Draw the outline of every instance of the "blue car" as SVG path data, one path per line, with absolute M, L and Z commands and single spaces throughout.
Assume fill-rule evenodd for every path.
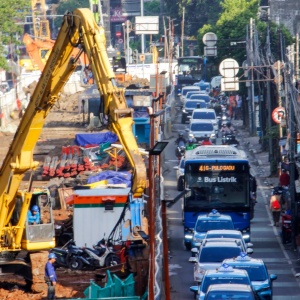
M 269 275 L 266 266 L 262 260 L 249 257 L 246 253 L 241 253 L 238 257 L 230 259 L 226 259 L 222 262 L 231 266 L 236 269 L 241 269 L 246 270 L 249 276 L 252 285 L 255 292 L 259 297 L 260 299 L 265 300 L 271 300 L 273 295 L 272 282 L 277 279 L 277 275 L 273 274 Z
M 213 211 L 205 215 L 199 215 L 195 224 L 195 226 L 191 243 L 191 248 L 199 247 L 204 238 L 208 230 L 227 229 L 232 230 L 234 229 L 234 225 L 231 216 L 225 214 L 221 214 L 216 210 L 211 210 Z
M 209 287 L 216 284 L 236 284 L 251 285 L 250 278 L 245 270 L 237 270 L 225 263 L 223 263 L 219 268 L 212 270 L 207 270 L 204 275 L 201 286 L 193 286 L 189 288 L 195 295 L 198 300 L 202 300 L 204 299 Z

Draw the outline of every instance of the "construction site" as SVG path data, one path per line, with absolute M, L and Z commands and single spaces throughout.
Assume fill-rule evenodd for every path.
M 45 281 L 45 266 L 49 253 L 55 253 L 57 257 L 55 268 L 59 279 L 56 288 L 56 297 L 63 299 L 122 297 L 126 299 L 148 299 L 148 284 L 154 286 L 154 270 L 149 261 L 154 258 L 155 252 L 149 241 L 154 239 L 153 226 L 154 219 L 153 202 L 146 199 L 154 196 L 154 182 L 155 173 L 153 157 L 148 154 L 154 146 L 154 133 L 150 134 L 150 128 L 158 117 L 153 113 L 163 105 L 166 86 L 165 77 L 160 76 L 158 66 L 149 79 L 138 77 L 119 70 L 114 73 L 106 49 L 104 30 L 96 24 L 89 9 L 76 9 L 75 14 L 66 14 L 56 41 L 49 40 L 48 24 L 40 18 L 35 40 L 27 34 L 23 38 L 30 60 L 21 62 L 26 68 L 29 62 L 33 70 L 42 72 L 39 79 L 29 84 L 16 85 L 17 92 L 13 89 L 3 96 L 4 101 L 16 94 L 15 103 L 3 109 L 1 116 L 0 179 L 1 231 L 1 273 L 6 276 L 0 276 L 0 299 L 28 300 L 47 299 L 47 285 Z M 28 215 L 35 209 L 40 214 L 40 221 L 30 224 Z M 80 78 L 75 90 L 69 78 L 79 68 Z M 33 0 L 33 8 L 46 3 Z M 155 94 L 159 101 L 154 107 L 152 100 Z M 82 36 L 83 31 L 95 33 Z M 47 54 L 44 58 L 41 50 L 46 50 Z M 69 22 L 75 16 L 76 22 Z M 158 77 L 163 83 L 158 84 Z

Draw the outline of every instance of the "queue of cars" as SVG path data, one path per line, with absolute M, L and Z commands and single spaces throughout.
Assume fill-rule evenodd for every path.
M 251 299 L 271 300 L 273 296 L 272 287 L 272 282 L 277 279 L 277 275 L 268 273 L 266 266 L 262 260 L 252 258 L 248 255 L 253 253 L 253 244 L 245 242 L 242 235 L 239 231 L 233 229 L 233 223 L 230 216 L 225 214 L 220 214 L 217 210 L 213 210 L 211 213 L 199 216 L 197 220 L 191 240 L 192 254 L 189 261 L 194 263 L 194 281 L 198 284 L 189 288 L 194 293 L 195 299 L 201 300 L 216 299 Z
M 219 127 L 219 120 L 216 114 L 214 109 L 209 108 L 210 106 L 211 99 L 208 94 L 209 88 L 201 90 L 202 85 L 200 86 L 195 84 L 192 86 L 187 86 L 183 87 L 180 95 L 180 99 L 182 103 L 182 117 L 181 121 L 184 125 L 188 121 L 190 124 L 189 128 L 185 130 L 189 135 L 193 134 L 198 141 L 202 141 L 206 135 L 209 137 L 212 143 L 216 143 L 216 137 L 218 133 Z M 210 123 L 214 126 L 211 129 Z

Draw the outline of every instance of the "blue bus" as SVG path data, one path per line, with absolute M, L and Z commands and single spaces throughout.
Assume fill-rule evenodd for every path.
M 184 241 L 186 248 L 190 250 L 194 227 L 198 216 L 212 211 L 212 209 L 216 209 L 221 213 L 230 215 L 233 221 L 235 229 L 241 231 L 246 242 L 250 242 L 250 229 L 251 209 L 253 209 L 250 199 L 250 188 L 249 184 L 250 172 L 249 163 L 244 152 L 232 146 L 222 145 L 214 145 L 210 146 L 200 146 L 190 151 L 186 151 L 184 177 L 185 191 L 183 207 Z
M 193 85 L 202 81 L 209 81 L 213 76 L 218 75 L 218 67 L 214 63 L 207 61 L 209 59 L 198 56 L 185 56 L 177 58 L 177 64 L 175 80 L 176 79 L 175 88 L 177 95 L 182 88 L 182 87 L 187 86 Z

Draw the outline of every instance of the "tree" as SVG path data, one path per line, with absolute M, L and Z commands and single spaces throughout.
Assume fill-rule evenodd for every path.
M 30 10 L 30 2 L 27 0 L 20 0 L 16 1 L 10 0 L 1 0 L 0 7 L 0 68 L 8 69 L 6 58 L 9 53 L 7 45 L 11 47 L 21 44 L 20 39 L 23 33 L 23 27 L 22 23 L 24 22 L 25 15 L 28 15 Z
M 214 32 L 218 38 L 217 46 L 218 56 L 215 60 L 215 64 L 219 64 L 223 59 L 230 58 L 237 60 L 240 66 L 246 57 L 246 45 L 247 25 L 249 27 L 251 17 L 255 22 L 261 44 L 265 44 L 266 28 L 266 23 L 257 19 L 258 7 L 258 0 L 225 0 L 220 4 L 223 10 L 219 17 L 216 25 L 208 24 L 199 29 L 198 34 L 199 49 L 203 51 L 204 46 L 202 40 L 204 34 L 210 31 Z M 279 26 L 270 21 L 271 33 L 272 38 L 271 49 L 274 53 L 279 53 L 279 48 L 278 34 L 275 33 L 280 29 L 285 38 L 287 46 L 292 40 L 291 36 L 285 28 L 281 25 Z
M 57 15 L 64 15 L 67 11 L 72 12 L 77 8 L 90 8 L 89 0 L 68 0 L 66 1 L 60 1 L 59 5 L 57 7 Z M 59 18 L 55 20 L 55 26 L 57 30 L 60 28 L 62 21 L 62 20 L 63 19 Z

